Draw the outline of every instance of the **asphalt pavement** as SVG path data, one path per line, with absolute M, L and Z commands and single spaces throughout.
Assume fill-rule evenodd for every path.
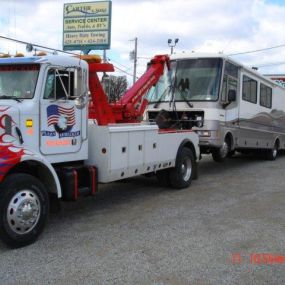
M 192 182 L 191 188 L 178 191 L 161 187 L 155 178 L 139 177 L 101 186 L 97 198 L 90 197 L 73 202 L 63 204 L 61 213 L 51 214 L 46 229 L 37 242 L 27 247 L 11 250 L 0 242 L 0 284 L 38 284 L 60 284 L 64 285 L 81 284 L 123 284 L 164 285 L 191 284 L 196 285 L 221 284 L 285 284 L 285 248 L 285 156 L 281 155 L 276 161 L 266 161 L 253 156 L 236 156 L 221 164 L 213 162 L 210 156 L 204 156 L 200 164 L 199 179 Z

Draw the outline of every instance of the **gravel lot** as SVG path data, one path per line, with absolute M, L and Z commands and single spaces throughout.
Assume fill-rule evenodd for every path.
M 214 163 L 210 156 L 204 156 L 200 164 L 200 175 L 198 180 L 194 181 L 189 189 L 177 191 L 160 187 L 155 178 L 140 177 L 122 182 L 102 186 L 96 198 L 86 198 L 74 203 L 64 203 L 60 213 L 51 215 L 46 229 L 35 244 L 24 248 L 12 250 L 0 242 L 0 284 L 116 284 L 156 284 L 160 285 L 193 284 L 285 284 L 285 264 L 251 264 L 250 254 L 268 253 L 272 255 L 285 255 L 285 213 L 284 209 L 285 199 L 285 155 L 272 162 L 249 156 L 237 156 L 222 164 Z

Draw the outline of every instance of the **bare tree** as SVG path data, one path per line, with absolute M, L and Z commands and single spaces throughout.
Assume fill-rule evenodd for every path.
M 127 80 L 126 76 L 110 76 L 104 80 L 105 91 L 108 95 L 108 97 L 110 102 L 114 102 L 118 101 L 121 97 L 126 91 L 127 89 Z

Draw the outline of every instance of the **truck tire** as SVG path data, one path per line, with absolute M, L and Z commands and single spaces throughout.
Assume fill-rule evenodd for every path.
M 4 243 L 11 247 L 15 248 L 28 245 L 34 242 L 43 230 L 49 213 L 49 201 L 48 194 L 43 185 L 38 179 L 28 174 L 18 174 L 10 174 L 2 183 L 0 189 L 0 237 Z
M 169 169 L 163 169 L 165 170 L 161 170 L 156 172 L 156 176 L 158 180 L 160 185 L 164 187 L 169 187 L 171 186 L 170 179 L 170 173 Z
M 177 155 L 176 162 L 176 164 L 174 168 L 170 169 L 170 183 L 173 188 L 180 189 L 190 186 L 193 176 L 194 171 L 193 171 L 195 163 L 193 152 L 188 148 L 183 147 Z

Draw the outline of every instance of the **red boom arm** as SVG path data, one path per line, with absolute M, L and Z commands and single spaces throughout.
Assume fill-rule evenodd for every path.
M 109 105 L 107 97 L 100 83 L 97 72 L 115 71 L 113 65 L 104 63 L 89 63 L 89 84 L 92 100 L 89 106 L 89 117 L 97 120 L 99 125 L 106 125 L 110 123 L 116 123 L 139 122 L 144 112 L 148 102 L 145 98 L 143 98 L 148 90 L 157 83 L 164 71 L 165 63 L 169 69 L 169 57 L 166 55 L 156 55 L 150 62 L 149 68 L 147 70 L 139 79 L 121 98 L 118 102 L 110 104 Z

